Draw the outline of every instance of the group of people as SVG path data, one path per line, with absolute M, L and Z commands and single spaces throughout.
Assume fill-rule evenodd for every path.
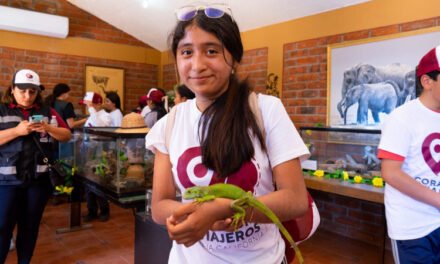
M 234 184 L 251 193 L 274 212 L 282 222 L 304 215 L 308 209 L 308 199 L 300 162 L 309 156 L 309 152 L 279 99 L 268 95 L 258 95 L 257 106 L 263 118 L 261 126 L 248 100 L 252 90 L 247 80 L 240 80 L 235 74 L 244 52 L 239 29 L 229 8 L 223 5 L 184 7 L 176 11 L 178 22 L 171 36 L 171 48 L 180 80 L 196 98 L 177 105 L 171 128 L 163 98 L 165 94 L 161 89 L 153 88 L 142 98 L 138 110 L 151 130 L 146 136 L 146 147 L 155 153 L 152 205 L 152 215 L 155 222 L 166 226 L 170 238 L 174 241 L 169 257 L 169 263 L 285 263 L 285 244 L 277 228 L 266 216 L 248 207 L 244 224 L 235 229 L 232 225 L 232 200 L 223 198 L 196 205 L 187 200 L 177 201 L 176 194 L 194 186 L 204 186 L 221 182 Z M 440 200 L 438 175 L 440 171 L 438 164 L 440 132 L 440 46 L 430 51 L 421 60 L 416 71 L 420 96 L 392 112 L 384 126 L 378 154 L 382 161 L 382 174 L 387 183 L 385 190 L 385 203 L 389 235 L 393 240 L 396 263 L 440 263 Z M 50 184 L 39 154 L 32 141 L 32 136 L 40 140 L 44 132 L 59 141 L 70 139 L 70 128 L 84 121 L 73 121 L 71 108 L 64 115 L 42 104 L 41 91 L 38 75 L 26 69 L 16 73 L 0 107 L 0 197 L 0 263 L 5 261 L 15 224 L 17 227 L 17 251 L 19 263 L 29 263 L 34 249 L 43 210 L 50 193 Z M 83 103 L 87 105 L 91 116 L 83 123 L 87 126 L 118 126 L 122 116 L 117 110 L 121 103 L 108 94 L 105 103 L 110 114 L 102 111 L 103 98 L 93 92 L 85 97 Z M 29 115 L 41 114 L 48 118 L 55 116 L 60 126 L 50 127 L 46 122 L 34 123 L 28 121 Z M 63 108 L 59 96 L 51 104 L 55 109 Z M 177 87 L 176 101 L 185 96 Z M 103 207 L 101 216 L 109 212 Z M 97 211 L 89 211 L 95 218 Z
M 187 188 L 194 186 L 205 186 L 220 182 L 235 184 L 253 193 L 256 198 L 268 206 L 282 221 L 299 217 L 307 211 L 307 194 L 302 174 L 300 161 L 310 155 L 280 101 L 272 96 L 258 95 L 258 106 L 263 118 L 263 127 L 259 127 L 249 105 L 250 88 L 246 81 L 240 81 L 235 74 L 236 68 L 243 56 L 243 48 L 238 27 L 228 7 L 219 5 L 201 6 L 187 6 L 176 11 L 178 22 L 171 36 L 171 48 L 180 80 L 195 93 L 195 100 L 177 106 L 175 120 L 168 139 L 169 128 L 168 116 L 157 122 L 146 136 L 146 147 L 155 153 L 152 205 L 152 217 L 157 223 L 165 225 L 173 244 L 169 257 L 169 263 L 286 263 L 284 252 L 285 245 L 274 225 L 263 215 L 250 208 L 246 209 L 246 223 L 237 230 L 230 226 L 232 217 L 231 200 L 218 198 L 210 202 L 200 204 L 175 200 L 176 192 L 184 193 Z M 416 69 L 418 98 L 399 107 L 390 114 L 382 129 L 382 135 L 378 150 L 378 156 L 382 161 L 382 175 L 386 182 L 385 191 L 385 203 L 388 233 L 392 241 L 395 263 L 413 264 L 418 263 L 440 263 L 440 158 L 440 46 L 436 46 L 421 58 Z
M 153 127 L 156 122 L 164 116 L 165 116 L 168 111 L 168 98 L 163 90 L 159 88 L 151 88 L 146 95 L 140 96 L 138 106 L 134 111 L 140 113 L 144 120 L 147 127 Z M 181 84 L 176 86 L 174 90 L 174 105 L 181 103 L 194 98 L 195 94 L 187 87 L 183 84 Z
M 71 90 L 68 84 L 62 83 L 55 85 L 51 94 L 45 98 L 41 95 L 45 88 L 40 82 L 39 75 L 34 71 L 27 69 L 23 69 L 16 72 L 12 78 L 12 85 L 5 91 L 1 93 L 0 116 L 0 197 L 0 263 L 4 263 L 10 248 L 14 246 L 13 232 L 16 227 L 16 243 L 18 263 L 30 263 L 31 258 L 37 241 L 39 226 L 45 206 L 53 191 L 48 175 L 48 167 L 43 160 L 44 155 L 54 160 L 58 157 L 58 142 L 68 141 L 71 137 L 71 129 L 81 127 L 119 127 L 123 117 L 120 96 L 115 92 L 107 92 L 105 99 L 98 93 L 92 92 L 87 92 L 80 104 L 85 105 L 89 114 L 86 118 L 77 119 L 73 105 L 69 100 Z M 165 94 L 163 90 L 153 87 L 142 100 L 142 111 L 146 124 L 153 126 L 155 122 L 166 114 L 163 98 Z M 87 212 L 82 221 L 91 221 L 95 219 L 107 222 L 110 213 L 108 200 L 96 195 L 86 188 Z M 183 86 L 179 86 L 176 90 L 178 99 L 175 101 L 190 99 L 194 97 L 190 90 Z M 31 117 L 35 115 L 42 116 L 42 120 L 37 122 Z M 41 154 L 35 140 L 37 140 L 45 152 Z M 51 123 L 53 117 L 57 121 Z M 49 125 L 54 123 L 58 126 Z

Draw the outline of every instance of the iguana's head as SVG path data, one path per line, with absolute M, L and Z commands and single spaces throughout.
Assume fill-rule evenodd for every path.
M 195 186 L 187 189 L 186 189 L 183 195 L 183 198 L 186 199 L 190 199 L 201 198 L 209 194 L 209 189 L 208 187 L 200 186 Z

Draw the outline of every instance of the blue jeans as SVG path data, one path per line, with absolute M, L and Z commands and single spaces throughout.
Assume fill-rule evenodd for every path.
M 406 240 L 399 240 L 393 241 L 397 247 L 397 257 L 396 263 L 401 264 L 435 264 L 440 263 L 440 228 L 438 228 L 426 236 L 418 239 Z
M 8 254 L 12 236 L 16 224 L 17 228 L 16 245 L 18 264 L 26 264 L 30 263 L 36 243 L 39 231 L 40 222 L 46 205 L 52 191 L 48 176 L 33 182 L 25 186 L 0 186 L 0 263 L 4 263 Z

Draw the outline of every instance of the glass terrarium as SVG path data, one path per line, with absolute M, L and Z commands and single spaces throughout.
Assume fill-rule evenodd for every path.
M 118 197 L 132 196 L 134 194 L 145 194 L 145 190 L 152 187 L 153 161 L 154 155 L 149 151 L 145 149 L 145 133 L 118 133 L 115 128 L 83 128 L 85 129 L 76 136 L 75 145 L 75 165 L 77 169 L 77 174 L 95 183 Z
M 340 128 L 324 127 L 300 127 L 300 133 L 303 140 L 309 149 L 311 156 L 308 160 L 302 163 L 303 169 L 316 170 L 321 170 L 331 173 L 340 170 L 346 171 L 351 175 L 359 174 L 368 177 L 380 176 L 380 161 L 376 155 L 378 146 L 380 139 L 380 130 L 366 129 Z

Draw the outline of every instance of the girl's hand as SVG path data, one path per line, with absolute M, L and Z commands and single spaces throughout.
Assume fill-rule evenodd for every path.
M 231 225 L 232 221 L 232 218 L 225 218 L 227 219 L 217 221 L 212 225 L 211 230 L 216 231 L 221 231 L 232 232 L 236 230 L 234 226 Z
M 230 200 L 218 198 L 212 201 L 199 204 L 195 203 L 189 203 L 182 206 L 166 220 L 166 224 L 170 238 L 179 244 L 183 244 L 187 247 L 191 246 L 203 238 L 212 227 L 223 228 L 227 226 L 227 222 L 223 223 L 219 222 L 220 219 L 225 219 L 232 214 L 230 207 Z

